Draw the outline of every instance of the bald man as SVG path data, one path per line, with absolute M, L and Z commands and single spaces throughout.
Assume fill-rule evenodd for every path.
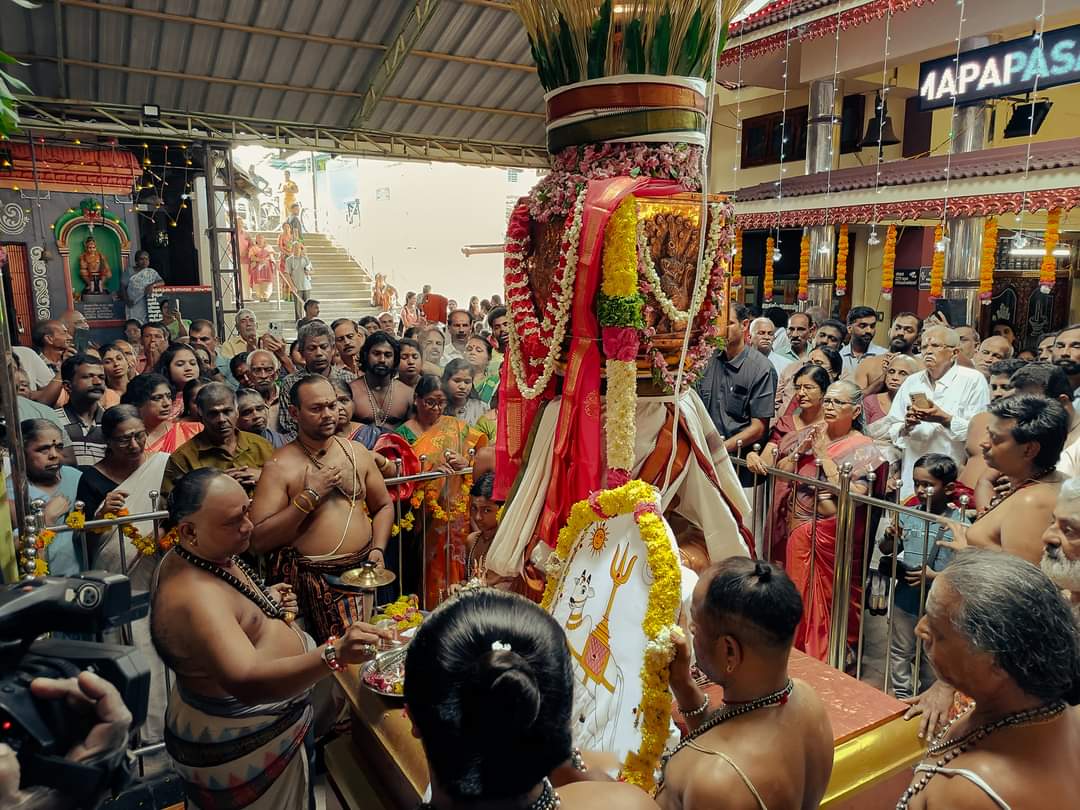
M 928 453 L 939 453 L 949 456 L 962 468 L 967 458 L 965 444 L 970 420 L 989 405 L 990 397 L 987 381 L 980 372 L 957 365 L 960 339 L 955 330 L 945 327 L 932 327 L 923 333 L 921 355 L 926 369 L 908 377 L 898 389 L 889 412 L 885 418 L 889 437 L 903 453 L 900 494 L 902 500 L 914 495 L 913 470 L 915 460 Z
M 1013 358 L 1013 347 L 1005 337 L 999 336 L 992 336 L 982 341 L 973 359 L 973 365 L 988 381 L 990 374 L 990 366 L 1001 360 Z

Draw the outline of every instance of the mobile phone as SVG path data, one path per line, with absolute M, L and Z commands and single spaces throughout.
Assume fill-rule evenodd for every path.
M 74 336 L 74 343 L 76 351 L 80 353 L 84 353 L 89 348 L 91 343 L 90 338 L 90 329 L 75 329 Z
M 911 395 L 911 403 L 916 407 L 920 409 L 929 409 L 931 406 L 930 402 L 925 393 L 921 392 L 917 392 Z
M 268 325 L 268 332 L 278 340 L 283 340 L 283 335 L 281 325 L 277 322 L 270 321 Z

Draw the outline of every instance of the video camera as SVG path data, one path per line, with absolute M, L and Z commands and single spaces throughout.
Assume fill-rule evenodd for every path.
M 70 795 L 91 796 L 109 786 L 116 787 L 127 778 L 125 750 L 77 764 L 64 758 L 67 751 L 84 740 L 93 722 L 72 713 L 63 701 L 39 700 L 30 692 L 30 683 L 35 677 L 70 678 L 89 668 L 116 688 L 133 717 L 133 728 L 138 728 L 147 716 L 151 671 L 143 655 L 132 647 L 64 638 L 35 639 L 48 632 L 98 637 L 105 631 L 123 625 L 148 614 L 148 594 L 133 598 L 128 577 L 103 571 L 88 571 L 77 577 L 41 577 L 0 588 L 0 740 L 18 753 L 23 787 L 38 785 L 56 788 Z

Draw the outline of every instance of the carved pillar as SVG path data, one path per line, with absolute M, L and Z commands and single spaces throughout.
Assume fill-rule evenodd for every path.
M 806 173 L 811 174 L 836 168 L 838 159 L 839 127 L 841 119 L 841 105 L 843 94 L 843 79 L 831 78 L 812 82 L 809 94 Z M 833 305 L 835 249 L 835 230 L 831 224 L 827 226 L 814 226 L 809 229 L 810 241 L 810 257 L 807 307 L 818 306 L 831 313 Z

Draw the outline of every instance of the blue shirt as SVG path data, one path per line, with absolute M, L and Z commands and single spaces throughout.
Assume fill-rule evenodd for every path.
M 937 545 L 938 540 L 952 540 L 951 531 L 940 524 L 905 514 L 899 514 L 901 549 L 898 559 L 908 570 L 918 570 L 922 568 L 924 544 L 926 545 L 929 567 L 935 571 L 942 571 L 953 558 L 954 552 L 950 549 Z M 912 615 L 918 615 L 920 587 L 909 585 L 904 581 L 897 581 L 895 603 L 898 608 Z M 948 506 L 939 516 L 959 522 L 963 522 L 963 515 L 955 506 Z M 926 528 L 929 524 L 929 543 L 926 542 Z
M 46 548 L 45 553 L 51 576 L 73 576 L 78 574 L 81 569 L 76 551 L 75 536 L 74 531 L 57 532 L 51 544 Z M 47 502 L 53 497 L 59 495 L 67 499 L 70 509 L 76 503 L 78 486 L 82 472 L 74 467 L 63 465 L 61 469 L 60 486 L 50 495 L 28 480 L 28 496 L 30 501 L 41 499 Z M 68 511 L 59 516 L 58 523 L 66 521 Z

